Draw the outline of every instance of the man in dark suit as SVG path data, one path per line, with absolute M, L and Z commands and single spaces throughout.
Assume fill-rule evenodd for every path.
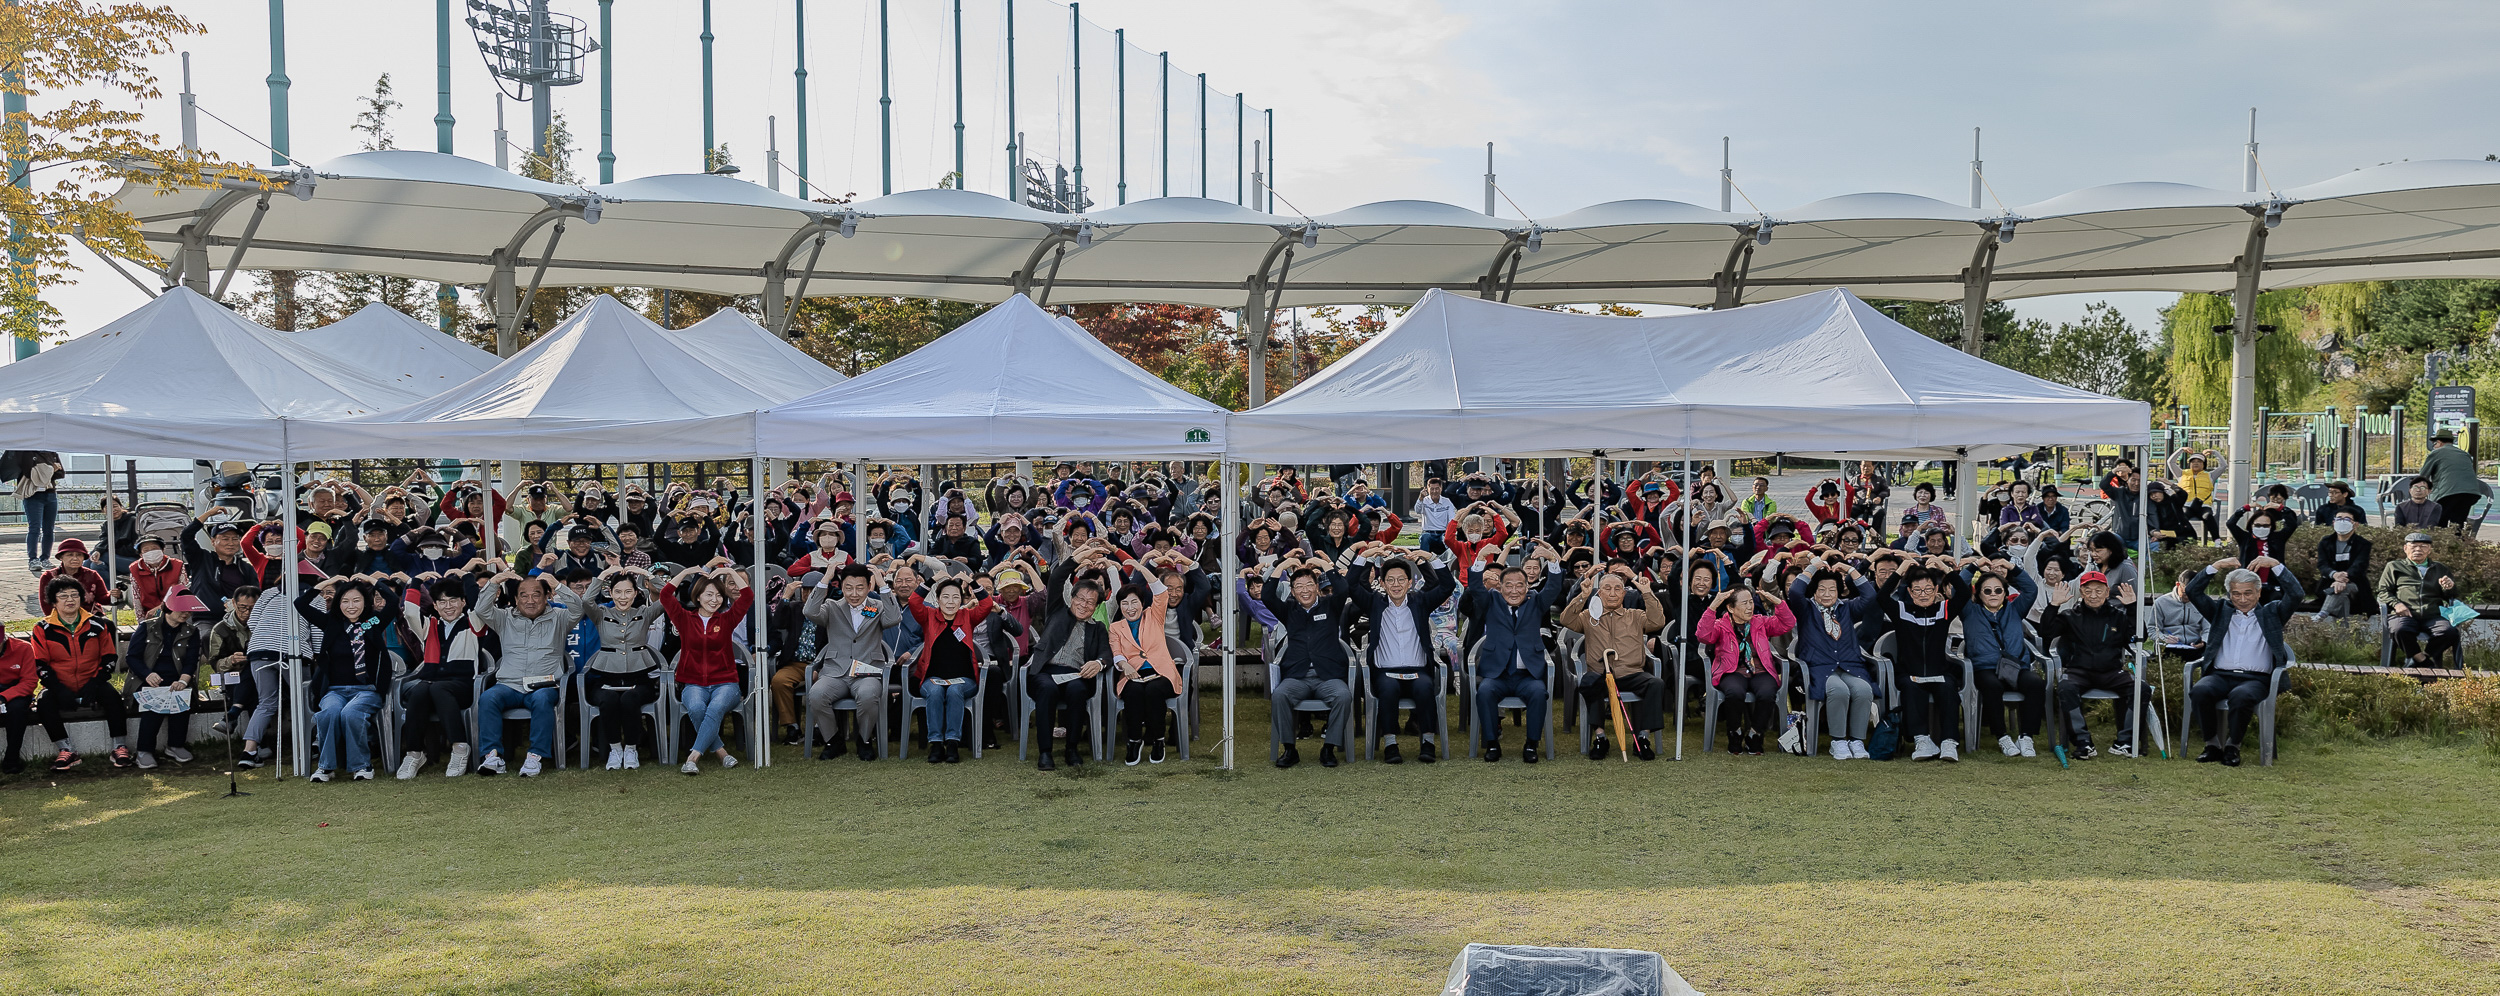
M 1353 695 L 1347 679 L 1350 672 L 1349 653 L 1337 631 L 1349 603 L 1347 582 L 1325 559 L 1288 558 L 1277 563 L 1263 584 L 1261 600 L 1287 634 L 1279 658 L 1276 685 L 1270 689 L 1273 737 L 1282 748 L 1274 764 L 1282 769 L 1299 763 L 1298 751 L 1292 742 L 1293 703 L 1318 699 L 1330 708 L 1320 756 L 1322 767 L 1336 767 L 1345 743 Z
M 1442 562 L 1426 559 L 1421 566 L 1403 557 L 1400 550 L 1387 543 L 1375 542 L 1356 548 L 1357 560 L 1350 577 L 1351 596 L 1372 622 L 1367 658 L 1372 695 L 1380 702 L 1390 729 L 1396 729 L 1395 705 L 1402 697 L 1420 704 L 1437 702 L 1438 673 L 1433 664 L 1431 615 L 1455 592 L 1456 582 Z M 1435 724 L 1424 723 L 1419 715 L 1407 722 L 1420 727 L 1422 743 L 1417 760 L 1428 764 L 1438 761 Z M 1382 760 L 1390 765 L 1403 763 L 1395 732 L 1382 736 Z M 1376 590 L 1368 583 L 1376 564 L 1381 586 Z M 1424 578 L 1421 589 L 1414 587 L 1419 573 Z
M 1501 552 L 1488 543 L 1472 565 L 1461 611 L 1479 624 L 1481 635 L 1476 644 L 1479 680 L 1476 690 L 1477 719 L 1485 737 L 1484 761 L 1499 761 L 1499 701 L 1516 696 L 1527 705 L 1526 737 L 1521 760 L 1535 764 L 1549 714 L 1549 692 L 1545 677 L 1547 663 L 1542 638 L 1543 622 L 1553 606 L 1567 591 L 1560 555 L 1540 540 L 1526 566 L 1492 570 Z M 1499 588 L 1488 587 L 1488 573 L 1497 575 Z M 1532 570 L 1541 577 L 1532 589 Z
M 2207 620 L 2209 635 L 2202 662 L 2206 672 L 2189 690 L 2206 743 L 2197 761 L 2239 766 L 2240 746 L 2257 705 L 2269 695 L 2273 674 L 2291 663 L 2283 635 L 2284 621 L 2295 612 L 2303 593 L 2297 578 L 2272 558 L 2260 557 L 2244 569 L 2236 558 L 2220 560 L 2183 582 L 2183 593 Z M 2214 573 L 2225 571 L 2226 600 L 2216 600 L 2204 591 Z M 2257 571 L 2270 571 L 2281 584 L 2275 600 L 2261 600 L 2264 584 Z M 2233 722 L 2226 738 L 2220 730 L 2217 709 L 2227 701 Z

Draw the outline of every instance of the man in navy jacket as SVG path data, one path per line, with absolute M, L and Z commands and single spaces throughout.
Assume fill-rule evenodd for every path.
M 1484 761 L 1499 761 L 1499 701 L 1516 696 L 1526 704 L 1527 724 L 1522 760 L 1535 764 L 1550 710 L 1542 629 L 1547 614 L 1567 591 L 1560 556 L 1549 545 L 1539 541 L 1525 567 L 1509 567 L 1497 571 L 1498 589 L 1487 586 L 1486 575 L 1501 552 L 1488 543 L 1470 569 L 1469 582 L 1460 610 L 1478 622 L 1481 635 L 1476 645 L 1479 681 L 1476 691 L 1477 720 L 1485 738 Z M 1531 570 L 1540 566 L 1536 585 L 1531 588 Z
M 1384 713 L 1383 719 L 1395 721 L 1395 704 L 1402 698 L 1422 704 L 1439 702 L 1435 692 L 1439 678 L 1433 664 L 1431 615 L 1457 590 L 1455 580 L 1439 560 L 1425 560 L 1423 567 L 1402 557 L 1398 548 L 1376 541 L 1356 548 L 1358 558 L 1350 580 L 1352 597 L 1372 622 L 1368 659 L 1371 691 Z M 1424 724 L 1418 714 L 1407 722 L 1421 727 L 1420 763 L 1433 763 L 1439 759 L 1433 724 Z M 1383 736 L 1382 760 L 1390 764 L 1403 763 L 1395 732 Z M 1381 588 L 1375 591 L 1368 582 L 1375 563 L 1381 575 Z M 1414 586 L 1419 573 L 1425 578 L 1419 590 Z
M 2274 601 L 2261 601 L 2263 583 L 2257 572 L 2282 566 L 2271 558 L 2261 557 L 2242 570 L 2237 559 L 2221 559 L 2184 582 L 2185 594 L 2208 622 L 2209 635 L 2202 661 L 2205 674 L 2191 686 L 2190 695 L 2207 742 L 2197 761 L 2237 766 L 2240 762 L 2240 746 L 2257 705 L 2269 695 L 2274 674 L 2292 661 L 2283 636 L 2284 621 L 2295 612 L 2304 592 L 2291 571 L 2273 570 L 2282 585 Z M 2225 580 L 2228 601 L 2216 600 L 2204 591 L 2212 574 L 2228 570 Z M 2227 700 L 2232 722 L 2227 738 L 2221 734 L 2216 711 Z
M 1338 752 L 1344 749 L 1353 696 L 1348 679 L 1351 661 L 1339 632 L 1348 604 L 1346 579 L 1334 576 L 1332 563 L 1314 558 L 1280 560 L 1263 584 L 1261 600 L 1287 633 L 1277 667 L 1278 680 L 1270 690 L 1273 734 L 1281 748 L 1275 766 L 1288 768 L 1300 762 L 1297 748 L 1292 744 L 1293 703 L 1317 699 L 1329 706 L 1321 756 L 1322 767 L 1337 767 Z

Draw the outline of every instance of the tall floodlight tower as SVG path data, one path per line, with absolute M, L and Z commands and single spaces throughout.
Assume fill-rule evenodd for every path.
M 552 122 L 551 89 L 584 83 L 583 64 L 586 56 L 600 49 L 583 20 L 550 11 L 548 0 L 466 0 L 470 15 L 467 20 L 489 71 L 510 98 L 532 104 L 531 154 L 543 160 L 549 153 L 547 141 Z

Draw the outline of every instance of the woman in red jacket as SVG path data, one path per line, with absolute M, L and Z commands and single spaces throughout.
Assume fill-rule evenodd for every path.
M 738 764 L 721 738 L 720 729 L 725 715 L 740 699 L 739 673 L 731 638 L 753 600 L 742 575 L 733 566 L 689 567 L 672 580 L 672 588 L 692 581 L 693 608 L 689 609 L 673 590 L 658 599 L 680 639 L 675 676 L 682 706 L 695 727 L 695 739 L 680 769 L 689 776 L 699 773 L 698 760 L 707 749 L 716 752 L 724 769 Z
M 924 648 L 912 665 L 912 676 L 926 702 L 927 745 L 930 763 L 958 763 L 967 710 L 979 687 L 975 682 L 982 653 L 972 631 L 991 613 L 996 603 L 987 590 L 987 581 L 980 582 L 979 601 L 966 604 L 973 586 L 958 576 L 937 582 L 932 591 L 936 604 L 932 605 L 916 591 L 909 595 L 908 608 L 924 633 Z
M 39 681 L 39 667 L 32 643 L 0 633 L 0 724 L 6 724 L 6 755 L 0 755 L 0 774 L 14 774 L 24 770 L 22 752 L 25 728 L 33 717 L 33 696 Z
M 1780 667 L 1769 641 L 1794 629 L 1797 621 L 1783 599 L 1757 595 L 1754 590 L 1738 589 L 1722 592 L 1703 615 L 1695 636 L 1711 649 L 1711 681 L 1722 695 L 1720 722 L 1729 735 L 1729 753 L 1763 754 L 1763 735 L 1773 721 L 1778 706 Z M 1740 713 L 1748 693 L 1753 696 L 1751 714 Z M 1763 602 L 1775 607 L 1770 615 L 1756 612 Z

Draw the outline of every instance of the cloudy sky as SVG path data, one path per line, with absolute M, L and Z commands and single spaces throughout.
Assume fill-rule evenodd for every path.
M 1731 139 L 1737 184 L 1766 211 L 1854 191 L 1898 191 L 1967 202 L 1972 127 L 1982 128 L 1991 199 L 2016 207 L 2086 185 L 2159 179 L 2237 190 L 2252 105 L 2268 181 L 2283 188 L 2394 159 L 2479 158 L 2498 152 L 2500 6 L 2486 2 L 2085 0 L 2052 3 L 1671 2 L 1432 0 L 1092 0 L 1081 5 L 1086 154 L 1096 199 L 1110 201 L 1115 166 L 1112 27 L 1127 30 L 1132 199 L 1160 186 L 1156 53 L 1171 53 L 1175 193 L 1196 193 L 1196 73 L 1209 78 L 1210 193 L 1232 196 L 1231 93 L 1254 109 L 1246 136 L 1264 137 L 1257 108 L 1274 107 L 1278 193 L 1310 214 L 1388 198 L 1426 198 L 1481 208 L 1484 142 L 1494 142 L 1506 216 L 1549 216 L 1608 199 L 1655 196 L 1715 206 L 1722 135 Z M 433 4 L 422 0 L 295 0 L 288 19 L 293 151 L 311 163 L 356 150 L 355 101 L 388 71 L 405 103 L 394 128 L 400 147 L 433 149 Z M 702 145 L 698 0 L 620 0 L 614 5 L 618 178 L 698 169 Z M 879 191 L 875 0 L 807 2 L 812 183 L 834 193 Z M 769 115 L 787 163 L 794 158 L 793 0 L 715 0 L 715 134 L 759 180 Z M 267 161 L 267 4 L 261 0 L 184 0 L 175 6 L 207 29 L 187 40 L 202 105 L 236 127 L 203 118 L 204 146 Z M 952 168 L 951 1 L 891 0 L 896 189 L 926 186 Z M 1069 160 L 1073 111 L 1066 7 L 1016 0 L 1020 130 L 1035 153 Z M 964 0 L 969 186 L 993 190 L 1004 158 L 1003 0 Z M 456 24 L 452 63 L 457 152 L 492 160 L 493 86 L 466 28 Z M 144 300 L 136 290 L 99 268 L 60 296 L 73 332 L 83 332 Z M 575 167 L 595 179 L 596 78 L 555 98 L 584 147 Z M 2021 301 L 2024 314 L 2069 319 L 2093 298 Z M 2130 316 L 2147 323 L 2169 295 L 2116 295 Z M 555 10 L 597 20 L 594 0 L 554 0 Z M 177 129 L 170 98 L 151 113 L 170 142 Z M 527 106 L 508 109 L 513 141 L 526 143 Z M 177 61 L 160 60 L 170 93 L 179 82 Z

